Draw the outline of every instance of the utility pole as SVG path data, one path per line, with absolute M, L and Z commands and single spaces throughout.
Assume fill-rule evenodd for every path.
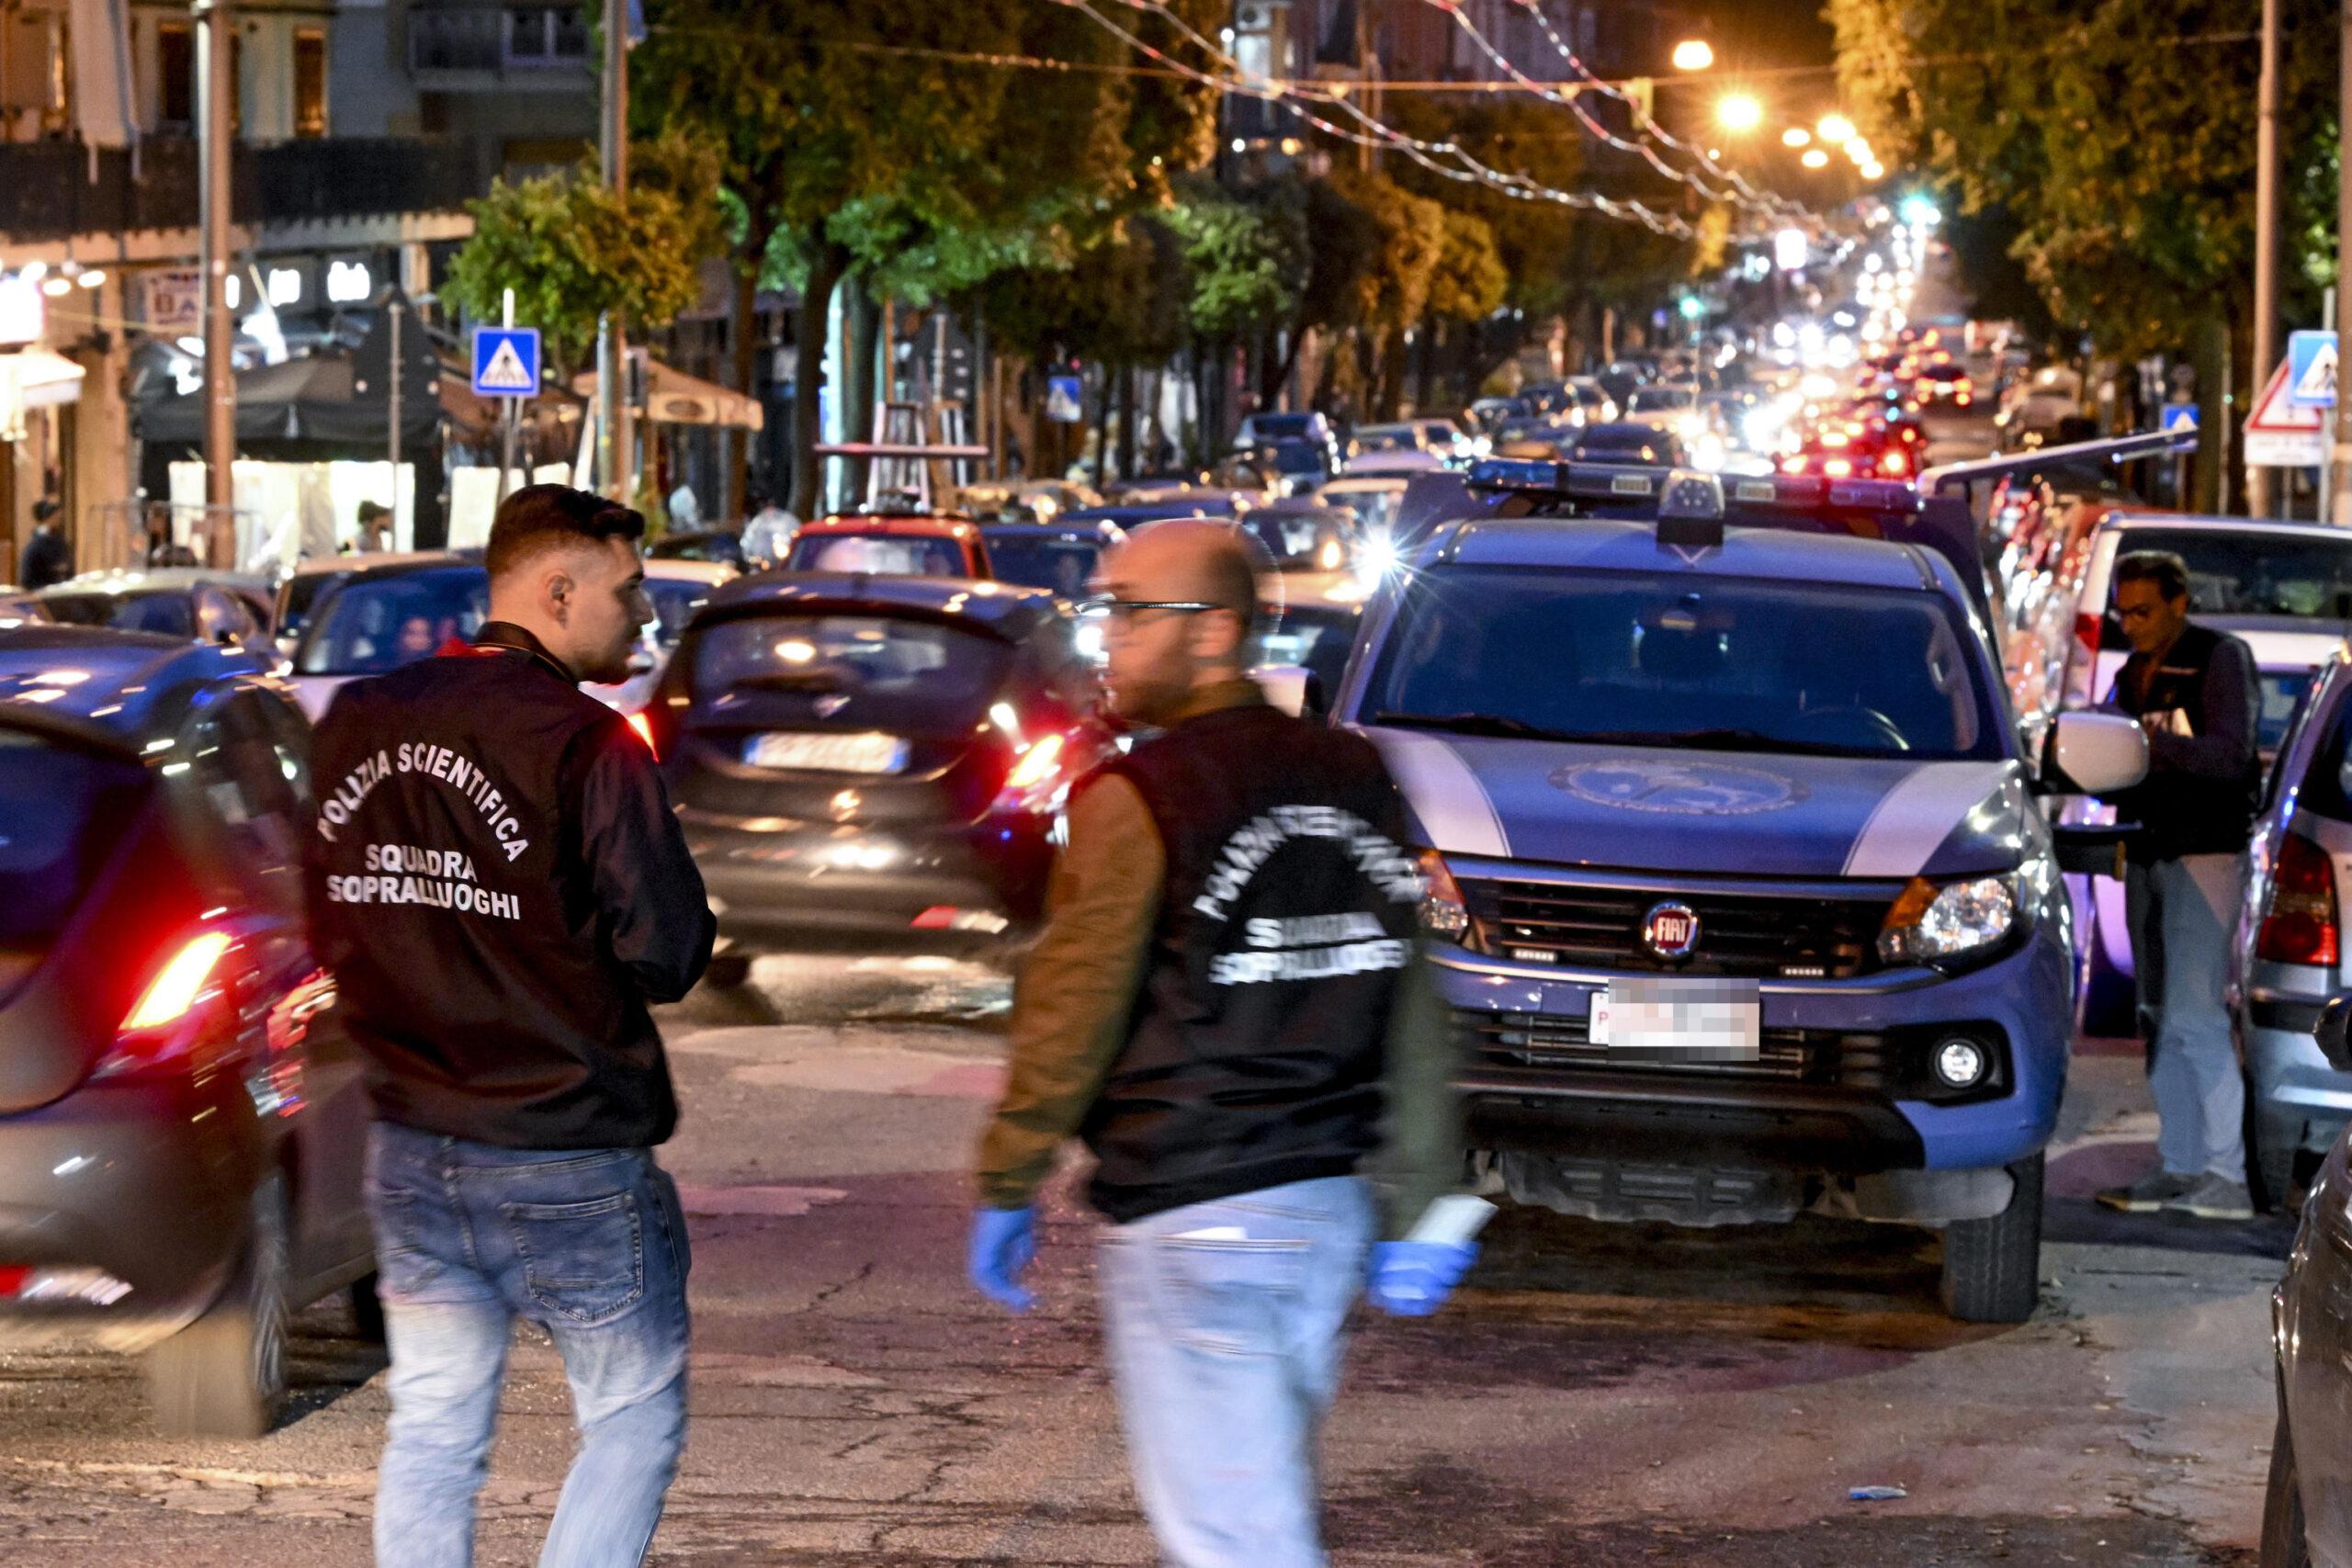
M 606 495 L 627 503 L 634 493 L 628 401 L 623 389 L 627 360 L 623 324 L 608 313 L 599 319 L 597 344 L 598 478 Z M 618 196 L 627 190 L 627 54 L 628 20 L 627 0 L 604 0 L 600 158 L 607 186 Z
M 1373 30 L 1370 15 L 1372 0 L 1357 0 L 1355 10 L 1356 34 L 1355 41 L 1362 109 L 1374 121 L 1378 118 L 1380 96 L 1375 82 L 1375 65 L 1373 49 Z M 1368 139 L 1358 141 L 1359 171 L 1366 175 L 1377 168 L 1377 150 Z
M 234 78 L 234 23 L 228 0 L 195 0 L 191 7 L 198 32 L 198 73 L 200 94 L 200 235 L 204 300 L 206 507 L 201 554 L 209 565 L 227 564 L 216 552 L 215 529 L 228 534 L 227 548 L 233 550 L 233 462 L 236 451 L 233 349 L 234 324 L 226 293 L 232 270 L 230 240 L 236 85 Z
M 2257 120 L 2256 252 L 2254 290 L 2253 355 L 2250 387 L 2264 387 L 2278 355 L 2277 279 L 2279 76 L 2279 0 L 2263 0 Z M 2248 512 L 2256 518 L 2272 515 L 2272 471 L 2267 466 L 2250 466 L 2247 470 Z M 2214 418 L 2228 418 L 2224 412 L 2217 410 Z
M 2339 70 L 2339 254 L 2352 257 L 2352 47 L 2346 47 Z M 2330 522 L 2342 525 L 2352 525 L 2352 399 L 2342 394 L 2341 359 L 2339 355 L 2339 392 L 2335 407 Z M 2339 266 L 2335 317 L 2340 334 L 2352 323 L 2352 266 Z M 2341 42 L 2352 46 L 2352 1 L 2343 0 L 2340 20 Z
M 405 302 L 395 288 L 388 300 L 390 365 L 389 373 L 389 450 L 395 541 L 398 537 L 401 505 L 401 424 L 403 413 L 402 319 L 405 310 Z

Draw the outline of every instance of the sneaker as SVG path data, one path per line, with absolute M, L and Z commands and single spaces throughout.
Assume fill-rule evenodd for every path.
M 2199 1185 L 2197 1178 L 2172 1173 L 2159 1169 L 2152 1172 L 2128 1186 L 2101 1190 L 2096 1194 L 2097 1201 L 2109 1208 L 2126 1213 L 2154 1213 L 2188 1193 Z
M 2211 1174 L 2198 1180 L 2190 1190 L 2163 1203 L 2164 1212 L 2213 1220 L 2251 1220 L 2255 1213 L 2246 1185 Z

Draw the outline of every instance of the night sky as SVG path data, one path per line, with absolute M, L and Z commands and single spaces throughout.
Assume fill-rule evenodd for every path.
M 1831 28 L 1817 14 L 1818 0 L 1685 0 L 1690 13 L 1708 19 L 1720 66 L 1732 70 L 1828 65 L 1834 59 Z M 1819 80 L 1826 98 L 1827 75 L 1817 78 L 1793 78 L 1792 84 Z

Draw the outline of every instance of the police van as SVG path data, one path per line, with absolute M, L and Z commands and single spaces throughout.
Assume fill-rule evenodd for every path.
M 2146 741 L 2131 720 L 2086 712 L 2061 716 L 2038 759 L 2023 754 L 1990 635 L 1973 537 L 1902 483 L 1781 475 L 1751 479 L 1573 463 L 1484 461 L 1464 477 L 1441 524 L 1371 604 L 1332 713 L 1377 744 L 1408 801 L 1427 884 L 1423 923 L 1462 1044 L 1476 1167 L 1488 1192 L 1589 1218 L 1705 1225 L 1782 1222 L 1804 1211 L 1936 1226 L 1944 1234 L 1944 1304 L 1968 1321 L 2021 1321 L 2036 1301 L 2043 1168 L 2068 1062 L 2075 964 L 2050 804 L 2056 793 L 2126 787 L 2145 771 Z

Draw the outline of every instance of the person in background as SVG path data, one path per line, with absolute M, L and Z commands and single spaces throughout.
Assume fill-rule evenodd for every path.
M 74 552 L 57 522 L 62 509 L 57 500 L 45 496 L 34 503 L 31 511 L 34 527 L 21 553 L 18 572 L 19 586 L 38 590 L 65 581 L 74 575 Z
M 754 495 L 752 513 L 743 529 L 741 542 L 744 552 L 753 562 L 772 566 L 785 559 L 800 525 L 799 519 L 768 497 Z
M 2250 1219 L 2243 1134 L 2244 1085 L 2224 989 L 2231 937 L 2240 901 L 2243 857 L 2256 810 L 2259 780 L 2256 720 L 2259 710 L 2255 660 L 2244 641 L 2189 621 L 2188 568 L 2176 553 L 2137 550 L 2121 556 L 2114 570 L 2114 610 L 2132 648 L 2104 705 L 2138 719 L 2148 736 L 2151 769 L 2144 782 L 2113 799 L 2119 820 L 2140 828 L 2127 847 L 2126 892 L 2147 1070 L 2160 1121 L 2157 1168 L 2129 1185 L 2098 1192 L 2099 1202 L 2124 1212 L 2164 1211 L 2211 1219 Z
M 356 510 L 357 533 L 345 553 L 365 554 L 389 552 L 394 548 L 394 518 L 390 509 L 371 500 L 360 502 Z
M 491 615 L 475 641 L 344 686 L 317 730 L 313 762 L 326 799 L 307 842 L 306 871 L 312 947 L 337 982 L 340 1019 L 374 1069 L 366 1180 L 390 1356 L 389 1430 L 377 1490 L 374 1537 L 379 1568 L 465 1568 L 515 1318 L 544 1327 L 564 1359 L 581 1441 L 539 1560 L 541 1568 L 629 1568 L 644 1560 L 675 1472 L 685 1432 L 688 1238 L 675 1186 L 652 1155 L 676 1123 L 674 1089 L 650 1006 L 684 997 L 709 961 L 716 922 L 651 754 L 619 715 L 578 689 L 582 682 L 619 682 L 650 608 L 642 587 L 641 514 L 584 491 L 535 484 L 500 505 L 486 547 Z
M 704 525 L 696 495 L 689 483 L 682 479 L 667 498 L 666 506 L 670 529 L 674 532 L 696 531 Z
M 1370 1274 L 1373 1304 L 1399 1314 L 1432 1312 L 1476 1258 L 1476 1245 L 1401 1239 L 1464 1169 L 1448 1021 L 1417 945 L 1419 863 L 1404 842 L 1404 806 L 1375 750 L 1360 737 L 1290 716 L 1267 705 L 1247 674 L 1259 569 L 1242 538 L 1223 524 L 1170 521 L 1142 530 L 1106 559 L 1108 687 L 1123 719 L 1161 731 L 1079 786 L 1045 931 L 1019 979 L 1010 1034 L 1010 1079 L 981 1142 L 967 1269 L 979 1291 L 1018 1312 L 1033 1304 L 1018 1278 L 1035 1252 L 1035 1198 L 1065 1139 L 1081 1137 L 1097 1157 L 1089 1199 L 1110 1222 L 1097 1260 L 1108 1349 L 1141 1502 L 1167 1562 L 1182 1568 L 1314 1568 L 1321 1563 L 1316 1455 L 1319 1427 L 1337 1391 L 1342 1324 Z

